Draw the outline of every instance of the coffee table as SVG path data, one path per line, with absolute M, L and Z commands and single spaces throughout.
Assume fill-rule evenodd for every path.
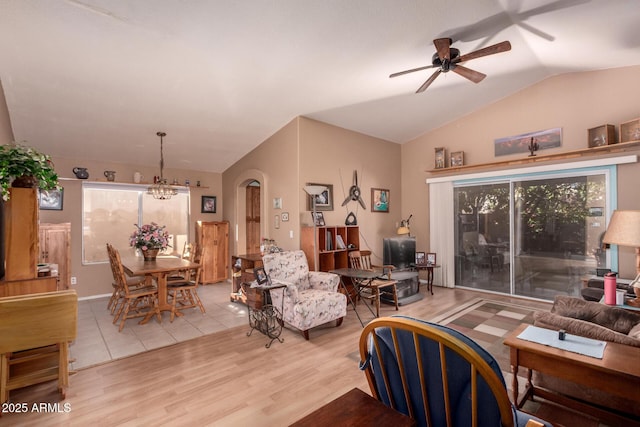
M 640 405 L 640 348 L 608 342 L 602 359 L 595 358 L 516 338 L 529 325 L 522 324 L 505 338 L 504 344 L 510 347 L 510 361 L 513 375 L 512 392 L 513 403 L 519 408 L 530 398 L 537 396 L 594 416 L 601 420 L 609 421 L 616 425 L 629 425 L 640 426 L 640 421 L 631 419 L 614 412 L 537 387 L 532 383 L 532 374 L 533 370 L 587 387 L 600 390 L 635 401 Z M 518 367 L 528 368 L 526 390 L 522 397 L 518 400 Z

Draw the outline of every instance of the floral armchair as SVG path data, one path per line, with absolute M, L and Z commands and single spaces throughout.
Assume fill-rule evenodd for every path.
M 266 254 L 262 257 L 265 270 L 272 282 L 280 282 L 288 285 L 283 292 L 275 289 L 271 294 L 272 303 L 278 310 L 282 309 L 283 320 L 287 323 L 301 331 L 305 339 L 309 339 L 309 329 L 336 320 L 336 326 L 340 326 L 346 313 L 347 300 L 345 295 L 337 291 L 340 278 L 333 273 L 309 271 L 307 260 L 302 250 Z

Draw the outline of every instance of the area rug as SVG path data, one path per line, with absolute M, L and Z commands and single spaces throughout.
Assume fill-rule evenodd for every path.
M 533 315 L 536 309 L 520 305 L 481 298 L 477 298 L 432 319 L 430 321 L 448 326 L 461 332 L 472 339 L 489 352 L 498 362 L 503 372 L 510 372 L 509 350 L 503 343 L 505 337 L 522 323 L 533 324 Z

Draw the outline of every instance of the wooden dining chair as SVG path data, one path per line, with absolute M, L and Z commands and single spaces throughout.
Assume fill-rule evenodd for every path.
M 376 266 L 371 263 L 371 251 L 351 251 L 348 255 L 351 268 L 363 270 L 375 271 L 379 271 L 380 277 L 370 281 L 368 279 L 360 281 L 357 285 L 370 289 L 370 295 L 371 303 L 376 305 L 376 316 L 379 317 L 380 305 L 380 299 L 383 295 L 391 298 L 394 302 L 396 311 L 399 309 L 397 293 L 397 282 L 391 278 L 391 272 L 395 266 L 390 265 L 384 266 Z
M 108 243 L 106 245 L 112 273 L 114 279 L 112 283 L 113 291 L 108 303 L 107 308 L 111 313 L 113 315 L 124 300 L 124 290 L 117 279 L 118 272 L 116 267 L 117 263 L 114 253 L 114 247 Z M 145 276 L 127 276 L 126 280 L 131 290 L 138 287 L 142 287 L 146 285 L 146 280 Z
M 203 315 L 206 311 L 197 292 L 197 288 L 200 283 L 201 277 L 202 267 L 200 266 L 189 270 L 186 274 L 186 278 L 181 281 L 178 280 L 167 283 L 167 291 L 168 295 L 171 300 L 171 311 L 170 320 L 172 323 L 176 315 L 179 315 L 178 308 L 182 309 L 187 308 L 193 308 L 198 307 Z
M 375 319 L 365 326 L 359 339 L 360 368 L 365 374 L 373 397 L 390 407 L 416 420 L 416 425 L 443 426 L 464 425 L 480 427 L 487 426 L 520 427 L 544 426 L 551 427 L 549 423 L 519 410 L 509 401 L 506 384 L 499 366 L 491 354 L 464 334 L 445 326 L 404 316 L 393 316 Z
M 173 282 L 183 282 L 192 279 L 189 275 L 193 272 L 189 269 L 173 272 L 167 279 L 167 283 L 169 284 Z M 189 261 L 193 262 L 195 258 L 197 250 L 197 243 L 185 243 L 182 251 L 181 258 Z
M 127 319 L 145 316 L 151 312 L 155 314 L 159 322 L 161 322 L 161 314 L 158 305 L 158 290 L 156 286 L 150 285 L 130 287 L 122 264 L 120 255 L 116 248 L 112 248 L 114 259 L 114 275 L 119 287 L 123 290 L 122 298 L 123 300 L 119 306 L 113 320 L 114 325 L 120 318 L 119 333 L 124 328 L 124 324 Z

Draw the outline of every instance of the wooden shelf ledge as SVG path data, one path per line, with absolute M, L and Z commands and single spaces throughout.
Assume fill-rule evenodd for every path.
M 567 152 L 544 155 L 537 155 L 532 157 L 528 157 L 520 159 L 515 159 L 471 165 L 467 165 L 427 170 L 426 172 L 434 174 L 458 172 L 465 172 L 500 167 L 504 167 L 521 165 L 558 160 L 567 160 L 582 157 L 592 156 L 602 154 L 622 152 L 634 149 L 640 146 L 640 141 L 631 141 L 627 142 L 597 147 L 589 148 Z

